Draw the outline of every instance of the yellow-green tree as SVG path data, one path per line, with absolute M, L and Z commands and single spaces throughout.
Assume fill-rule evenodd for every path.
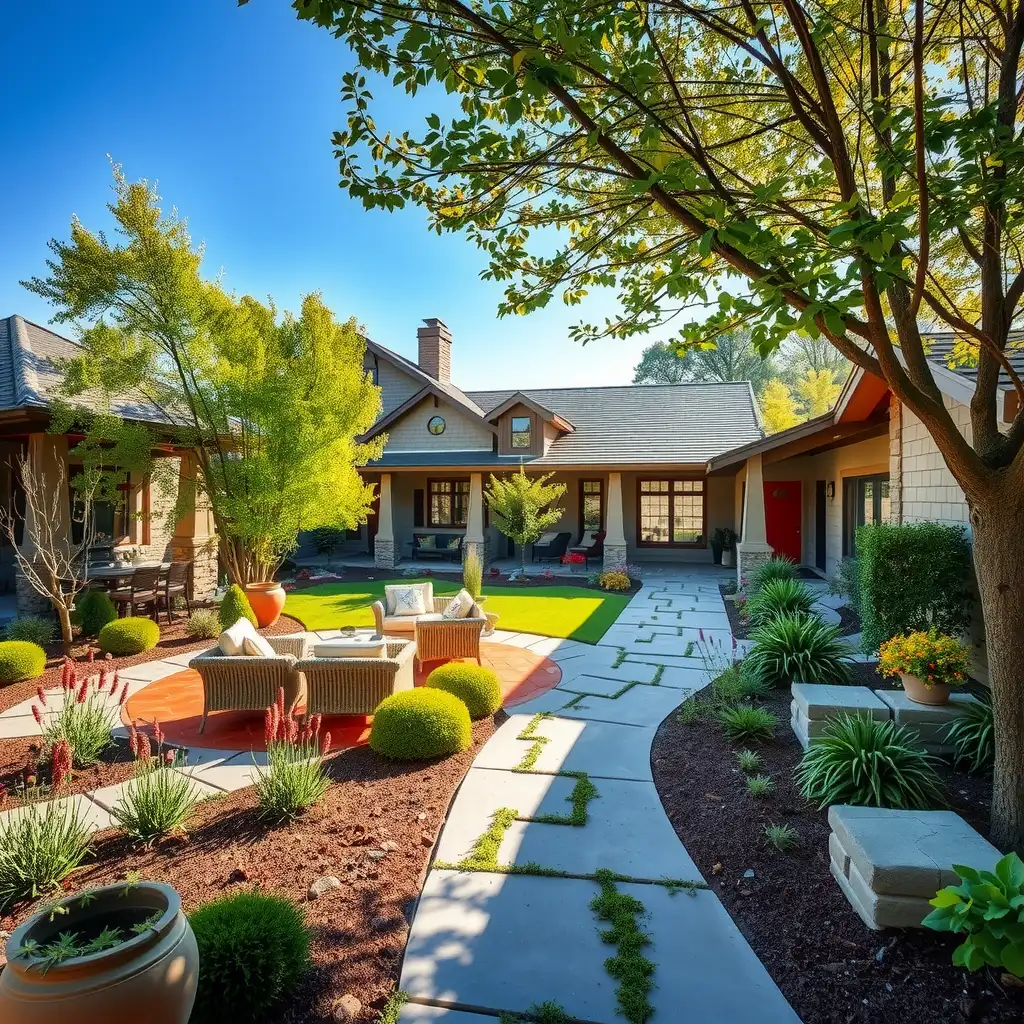
M 115 169 L 115 202 L 109 206 L 124 242 L 117 244 L 73 221 L 70 242 L 52 240 L 48 276 L 27 281 L 27 287 L 54 303 L 56 320 L 90 324 L 81 335 L 82 354 L 62 363 L 68 406 L 59 412 L 62 427 L 76 421 L 86 433 L 84 445 L 94 452 L 119 442 L 129 425 L 111 415 L 97 415 L 78 401 L 85 390 L 106 399 L 137 393 L 162 412 L 167 422 L 161 433 L 194 452 L 219 534 L 221 554 L 231 580 L 242 584 L 272 578 L 284 555 L 294 548 L 299 530 L 327 526 L 351 528 L 367 519 L 373 488 L 363 482 L 356 468 L 382 452 L 383 438 L 367 445 L 358 441 L 380 412 L 380 392 L 363 368 L 365 343 L 354 322 L 339 322 L 316 294 L 305 296 L 299 316 L 279 315 L 274 306 L 230 294 L 200 275 L 201 249 L 193 246 L 182 218 L 161 212 L 158 197 L 146 182 L 130 183 Z M 180 494 L 178 510 L 196 496 Z
M 548 527 L 558 523 L 564 511 L 554 504 L 566 493 L 565 484 L 549 484 L 552 474 L 529 478 L 521 465 L 517 473 L 506 477 L 490 476 L 485 496 L 497 529 L 520 546 L 522 570 L 525 574 L 526 546 L 536 541 Z
M 801 419 L 789 387 L 782 381 L 776 378 L 768 382 L 762 394 L 760 404 L 764 429 L 770 435 L 798 424 Z
M 812 418 L 823 415 L 831 410 L 841 390 L 841 385 L 835 381 L 834 372 L 830 369 L 816 370 L 810 367 L 795 384 L 797 394 L 802 401 L 805 418 Z

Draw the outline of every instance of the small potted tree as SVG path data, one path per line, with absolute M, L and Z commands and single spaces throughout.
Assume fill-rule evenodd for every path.
M 714 530 L 711 537 L 711 545 L 714 564 L 721 564 L 727 566 L 734 566 L 733 552 L 737 537 L 735 531 L 728 527 L 719 527 Z
M 899 676 L 908 697 L 916 703 L 928 705 L 948 704 L 951 689 L 966 682 L 970 651 L 967 645 L 952 637 L 938 632 L 933 626 L 927 632 L 921 631 L 895 637 L 882 644 L 879 650 L 879 671 L 886 676 Z
M 491 475 L 486 491 L 486 498 L 497 528 L 520 547 L 521 565 L 518 575 L 522 578 L 526 576 L 526 547 L 536 542 L 547 529 L 560 521 L 563 511 L 560 507 L 551 507 L 565 494 L 566 486 L 561 484 L 547 484 L 553 473 L 533 478 L 527 476 L 521 465 L 518 473 L 504 478 Z

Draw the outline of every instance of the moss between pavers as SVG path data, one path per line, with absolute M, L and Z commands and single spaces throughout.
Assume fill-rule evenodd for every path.
M 539 1024 L 572 1024 L 573 1018 L 557 1003 L 553 1001 L 546 1001 L 540 1004 L 535 1004 L 523 1015 L 502 1012 L 498 1018 L 499 1024 L 528 1024 L 532 1022 Z
M 551 713 L 543 712 L 534 715 L 522 732 L 517 736 L 517 740 L 534 741 L 520 761 L 512 770 L 518 772 L 529 772 L 534 766 L 543 750 L 544 745 L 551 740 L 536 733 L 536 728 L 543 719 L 552 717 Z
M 408 994 L 402 990 L 395 990 L 388 999 L 385 1005 L 378 1016 L 376 1024 L 398 1024 L 399 1016 L 402 1008 L 408 999 Z

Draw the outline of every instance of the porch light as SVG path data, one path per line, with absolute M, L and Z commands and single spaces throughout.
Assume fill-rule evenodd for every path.
M 828 481 L 826 492 L 829 499 L 833 499 L 835 496 L 835 481 Z

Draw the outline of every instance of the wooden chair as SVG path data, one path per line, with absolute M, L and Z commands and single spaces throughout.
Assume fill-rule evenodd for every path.
M 166 609 L 168 623 L 172 621 L 173 598 L 180 597 L 185 601 L 187 613 L 191 615 L 192 583 L 192 574 L 193 564 L 190 560 L 185 562 L 172 562 L 167 570 L 161 597 Z
M 138 568 L 132 575 L 130 586 L 116 589 L 110 592 L 110 597 L 120 611 L 123 606 L 127 606 L 129 616 L 133 615 L 138 607 L 152 606 L 152 618 L 158 619 L 159 603 L 162 597 L 161 588 L 161 567 Z

